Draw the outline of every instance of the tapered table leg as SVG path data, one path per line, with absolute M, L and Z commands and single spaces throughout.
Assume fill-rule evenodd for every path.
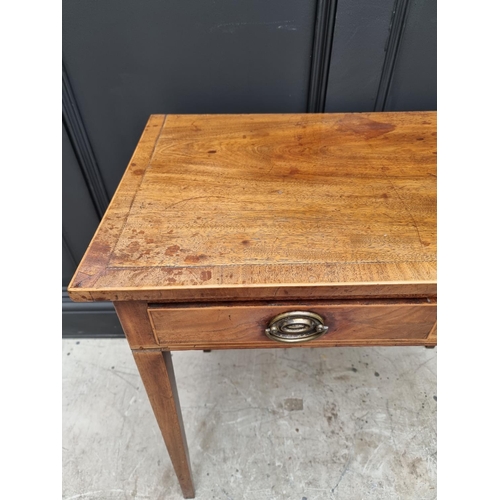
M 185 498 L 194 498 L 195 494 L 192 478 L 189 455 L 185 435 L 171 356 L 170 352 L 162 352 L 158 350 L 133 350 L 132 352 L 160 429 Z

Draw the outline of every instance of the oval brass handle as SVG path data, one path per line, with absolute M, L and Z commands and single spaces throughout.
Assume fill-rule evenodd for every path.
M 324 325 L 323 318 L 319 315 L 311 312 L 299 311 L 292 311 L 279 314 L 270 321 L 268 327 L 265 331 L 266 335 L 271 339 L 282 342 L 292 343 L 309 341 L 318 338 L 328 331 L 328 327 Z

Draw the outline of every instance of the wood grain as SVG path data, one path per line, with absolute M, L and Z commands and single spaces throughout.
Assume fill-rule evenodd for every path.
M 76 301 L 86 302 L 91 301 L 101 301 L 114 300 L 129 301 L 172 302 L 230 300 L 235 301 L 260 300 L 322 299 L 334 298 L 401 297 L 434 297 L 438 294 L 436 281 L 420 282 L 413 281 L 414 275 L 409 265 L 400 271 L 408 278 L 406 282 L 392 282 L 380 283 L 374 282 L 323 284 L 316 283 L 312 286 L 291 284 L 263 286 L 247 285 L 229 285 L 215 288 L 208 286 L 189 286 L 165 289 L 161 287 L 154 288 L 126 287 L 121 288 L 118 293 L 109 289 L 101 289 L 79 293 L 74 291 L 71 298 Z M 416 264 L 420 277 L 426 270 L 426 263 Z M 429 278 L 435 274 L 430 264 L 428 268 Z
M 128 342 L 132 349 L 155 348 L 159 347 L 150 323 L 148 312 L 147 303 L 138 301 L 131 301 L 127 302 L 114 302 L 114 306 Z
M 186 499 L 195 495 L 170 350 L 389 345 L 436 345 L 436 114 L 429 112 L 401 113 L 249 115 L 152 115 L 107 211 L 67 290 L 74 301 L 113 300 Z M 272 317 L 289 309 L 321 313 L 330 329 L 322 338 L 301 344 L 283 344 L 267 338 L 263 332 Z
M 308 347 L 330 346 L 332 342 L 345 341 L 364 342 L 364 346 L 382 340 L 402 341 L 423 340 L 427 338 L 436 321 L 436 303 L 414 300 L 406 302 L 383 301 L 372 303 L 349 301 L 338 301 L 338 303 L 294 303 L 274 305 L 259 304 L 255 305 L 215 305 L 202 307 L 186 306 L 149 308 L 148 312 L 159 345 L 175 349 L 182 346 L 225 347 L 241 344 L 246 347 L 282 347 L 286 344 L 269 339 L 264 332 L 270 320 L 276 315 L 289 311 L 309 311 L 321 315 L 329 329 L 328 333 L 316 340 L 306 342 Z
M 235 294 L 243 300 L 297 287 L 318 297 L 363 296 L 363 289 L 385 287 L 389 297 L 392 284 L 404 293 L 425 295 L 436 282 L 436 115 L 432 112 L 393 113 L 252 115 L 173 115 L 152 117 L 105 217 L 68 290 L 73 300 L 163 300 L 181 293 L 183 301 L 218 297 L 219 290 L 239 289 Z
M 175 379 L 170 352 L 150 351 L 133 351 L 134 358 L 150 401 L 182 490 L 184 498 L 195 498 L 195 493 L 192 478 L 189 456 L 184 429 Z
M 426 346 L 436 346 L 437 344 L 437 322 L 436 322 L 430 332 L 426 340 L 427 341 Z
M 332 338 L 320 345 L 319 340 L 295 344 L 290 344 L 273 342 L 272 344 L 268 343 L 255 342 L 255 341 L 245 343 L 241 342 L 221 344 L 216 344 L 209 342 L 204 343 L 199 342 L 188 344 L 163 345 L 161 349 L 167 351 L 214 350 L 252 349 L 281 348 L 289 349 L 290 348 L 321 348 L 348 347 L 393 347 L 400 346 L 423 347 L 433 347 L 437 344 L 428 341 L 427 339 L 383 339 L 361 340 L 336 340 Z

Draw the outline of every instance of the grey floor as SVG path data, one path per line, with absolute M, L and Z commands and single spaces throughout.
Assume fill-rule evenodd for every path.
M 291 349 L 196 352 L 176 352 L 173 356 L 191 459 L 197 499 L 268 500 L 436 499 L 436 349 L 409 347 Z M 126 342 L 115 340 L 63 340 L 63 498 L 67 500 L 82 499 L 114 500 L 119 499 L 182 499 L 179 487 Z

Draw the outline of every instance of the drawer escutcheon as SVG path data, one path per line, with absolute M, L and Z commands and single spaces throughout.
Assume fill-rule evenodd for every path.
M 325 325 L 322 317 L 315 313 L 304 311 L 292 311 L 279 314 L 272 319 L 265 330 L 266 335 L 271 339 L 282 342 L 291 343 L 305 342 L 311 340 L 319 338 L 328 331 L 328 326 Z

